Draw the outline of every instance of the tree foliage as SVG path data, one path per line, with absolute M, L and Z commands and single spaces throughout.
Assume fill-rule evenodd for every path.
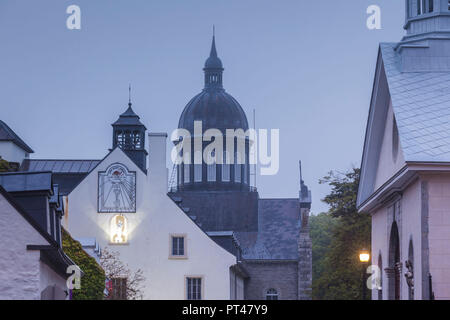
M 322 200 L 330 206 L 329 212 L 321 215 L 316 219 L 312 219 L 311 230 L 317 230 L 312 232 L 313 254 L 314 259 L 314 248 L 319 248 L 321 257 L 315 259 L 320 264 L 314 268 L 316 276 L 313 280 L 313 295 L 314 299 L 341 300 L 362 299 L 362 280 L 363 270 L 359 260 L 359 252 L 364 248 L 370 251 L 371 229 L 371 220 L 369 215 L 357 213 L 356 201 L 360 172 L 356 167 L 345 173 L 331 172 L 319 182 L 330 185 L 332 191 Z
M 5 160 L 0 158 L 0 172 L 9 172 L 10 170 L 9 162 Z
M 73 300 L 102 300 L 104 296 L 105 282 L 105 273 L 96 260 L 83 250 L 82 246 L 79 242 L 74 240 L 66 230 L 62 227 L 62 238 L 63 250 L 71 260 L 77 264 L 84 273 L 84 275 L 81 279 L 81 289 L 73 290 L 73 294 L 72 296 Z
M 315 286 L 316 282 L 315 279 L 319 279 L 326 269 L 325 260 L 326 255 L 331 245 L 334 229 L 337 224 L 337 220 L 327 213 L 321 213 L 317 215 L 312 215 L 309 220 L 310 234 L 312 241 L 312 269 L 313 287 L 312 289 L 313 299 L 320 297 Z
M 143 298 L 143 283 L 145 279 L 143 275 L 143 271 L 139 269 L 133 272 L 119 259 L 119 253 L 114 251 L 110 251 L 107 247 L 102 251 L 102 255 L 100 260 L 102 268 L 105 270 L 106 278 L 110 280 L 119 278 L 126 279 L 126 296 L 127 300 L 137 300 Z M 107 298 L 109 300 L 114 300 L 116 299 L 113 294 L 110 293 Z

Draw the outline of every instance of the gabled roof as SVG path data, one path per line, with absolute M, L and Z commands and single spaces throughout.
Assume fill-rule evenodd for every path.
M 42 228 L 30 214 L 19 205 L 2 185 L 0 185 L 0 195 L 4 197 L 7 202 L 45 239 L 48 243 L 48 245 L 27 245 L 27 250 L 39 250 L 41 255 L 41 260 L 52 268 L 63 277 L 67 279 L 68 275 L 66 272 L 68 266 L 75 264 L 64 252 L 57 242 L 52 237 L 49 233 Z M 83 276 L 85 274 L 81 271 Z
M 34 153 L 34 151 L 16 134 L 6 123 L 1 120 L 0 121 L 0 141 L 10 141 L 17 145 L 17 146 L 21 148 L 28 153 Z
M 399 52 L 394 50 L 396 43 L 381 43 L 380 48 L 392 102 L 393 109 L 397 123 L 401 144 L 406 162 L 450 162 L 450 72 L 400 72 Z
M 359 188 L 357 204 L 359 208 L 368 200 L 375 191 L 374 186 L 378 162 L 389 103 L 391 102 L 398 130 L 401 149 L 406 163 L 450 163 L 450 72 L 421 71 L 413 72 L 402 72 L 400 48 L 396 50 L 397 43 L 381 43 L 380 45 L 369 114 L 366 131 L 365 143 L 361 165 L 361 180 Z

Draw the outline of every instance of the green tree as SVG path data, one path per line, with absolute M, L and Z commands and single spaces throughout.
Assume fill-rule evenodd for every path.
M 317 300 L 324 296 L 324 293 L 320 292 L 320 288 L 317 287 L 317 281 L 314 279 L 320 279 L 326 270 L 325 257 L 331 245 L 334 229 L 337 224 L 337 220 L 328 213 L 319 213 L 321 214 L 311 216 L 309 222 L 310 230 L 310 234 L 312 242 L 312 272 L 313 276 L 312 293 L 312 299 Z
M 0 172 L 9 172 L 10 170 L 9 162 L 5 160 L 0 157 Z
M 84 273 L 84 275 L 81 279 L 81 289 L 73 290 L 73 300 L 101 300 L 104 298 L 105 282 L 105 273 L 96 260 L 84 251 L 80 243 L 74 240 L 66 230 L 62 227 L 62 238 L 63 250 L 72 261 L 76 263 Z
M 354 168 L 346 173 L 340 173 L 330 172 L 327 176 L 320 180 L 320 184 L 328 184 L 331 188 L 331 192 L 322 200 L 330 206 L 329 214 L 333 219 L 335 224 L 332 228 L 332 235 L 329 247 L 324 254 L 320 274 L 314 281 L 313 286 L 316 299 L 320 299 L 335 300 L 333 299 L 345 300 L 362 299 L 362 267 L 359 261 L 359 251 L 364 248 L 370 250 L 371 230 L 371 219 L 369 215 L 358 213 L 356 207 L 356 200 L 360 174 L 360 169 Z

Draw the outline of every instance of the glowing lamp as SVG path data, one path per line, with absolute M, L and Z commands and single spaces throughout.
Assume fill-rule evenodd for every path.
M 365 263 L 369 262 L 370 258 L 370 254 L 367 250 L 363 249 L 360 253 L 359 256 L 360 262 Z

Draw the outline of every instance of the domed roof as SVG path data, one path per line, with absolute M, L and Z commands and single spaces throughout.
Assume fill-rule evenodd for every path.
M 178 127 L 186 129 L 193 134 L 194 130 L 194 121 L 202 121 L 202 127 L 204 131 L 211 128 L 216 128 L 225 133 L 225 129 L 243 129 L 245 132 L 248 128 L 248 123 L 245 113 L 239 103 L 230 95 L 223 90 L 217 89 L 207 90 L 205 89 L 188 103 L 181 115 Z
M 182 113 L 180 118 L 178 127 L 186 129 L 193 133 L 194 129 L 194 121 L 202 121 L 202 126 L 203 130 L 214 128 L 220 129 L 224 134 L 226 129 L 243 129 L 244 131 L 248 129 L 248 123 L 245 113 L 239 103 L 229 94 L 222 88 L 222 77 L 223 69 L 221 60 L 218 58 L 215 43 L 215 37 L 213 36 L 211 51 L 209 58 L 206 60 L 204 69 L 205 75 L 205 87 L 201 93 L 197 95 L 187 104 Z

